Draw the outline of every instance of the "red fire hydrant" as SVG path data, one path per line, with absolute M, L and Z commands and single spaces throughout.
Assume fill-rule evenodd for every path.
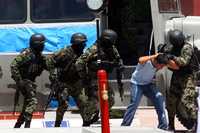
M 102 133 L 110 133 L 109 117 L 109 110 L 108 95 L 107 85 L 108 81 L 107 78 L 107 74 L 105 70 L 99 69 L 101 70 L 98 70 L 97 74 L 98 78 L 99 98 L 100 102 L 101 116 L 101 123 Z

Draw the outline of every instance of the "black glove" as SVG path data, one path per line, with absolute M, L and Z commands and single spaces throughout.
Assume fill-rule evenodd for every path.
M 165 44 L 159 44 L 157 48 L 158 53 L 164 53 L 164 47 L 167 45 Z
M 157 48 L 158 53 L 170 53 L 172 51 L 173 47 L 173 45 L 169 44 L 159 44 Z

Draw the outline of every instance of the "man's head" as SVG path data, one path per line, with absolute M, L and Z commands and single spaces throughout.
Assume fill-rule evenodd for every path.
M 168 64 L 169 60 L 166 54 L 159 54 L 155 59 L 155 63 L 154 64 L 157 69 L 161 69 Z
M 44 35 L 39 33 L 35 33 L 37 34 L 33 34 L 30 38 L 30 43 L 29 41 L 30 45 L 30 48 L 34 50 L 35 52 L 39 52 L 38 53 L 43 51 L 44 47 L 45 40 L 46 40 Z
M 100 37 L 100 42 L 101 46 L 105 48 L 109 48 L 113 46 L 111 45 L 115 45 L 117 40 L 117 36 L 118 37 L 116 32 L 110 29 L 107 29 L 103 31 Z
M 79 54 L 81 54 L 82 53 L 84 48 L 85 48 L 87 40 L 87 38 L 85 34 L 81 33 L 74 33 L 71 38 L 71 41 L 70 41 L 72 45 L 71 46 L 74 50 L 76 52 Z
M 173 30 L 170 30 L 168 33 L 169 42 L 175 47 L 181 48 L 183 45 L 185 41 L 185 35 L 184 37 L 183 32 L 177 29 Z

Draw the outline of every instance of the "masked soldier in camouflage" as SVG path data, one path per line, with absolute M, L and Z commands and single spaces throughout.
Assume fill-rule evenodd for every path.
M 197 119 L 197 108 L 196 99 L 197 97 L 195 89 L 194 76 L 194 71 L 192 68 L 193 50 L 193 46 L 185 41 L 185 38 L 182 32 L 178 30 L 168 31 L 168 37 L 169 41 L 173 47 L 169 53 L 169 58 L 173 59 L 178 66 L 179 66 L 179 70 L 173 70 L 173 73 L 171 81 L 171 85 L 169 90 L 167 94 L 167 106 L 169 121 L 169 130 L 175 130 L 174 123 L 174 119 L 176 113 L 179 119 L 187 128 L 191 128 L 196 125 L 195 124 Z M 180 114 L 180 112 L 184 112 L 184 110 L 187 112 Z M 180 115 L 181 117 L 178 116 Z
M 119 68 L 119 70 L 123 67 L 123 63 L 118 52 L 118 51 L 115 46 L 117 39 L 117 35 L 115 31 L 108 29 L 103 31 L 99 39 L 89 48 L 78 58 L 76 64 L 77 70 L 82 81 L 85 92 L 88 97 L 88 102 L 89 100 L 91 106 L 87 106 L 88 113 L 92 114 L 90 117 L 88 114 L 88 117 L 83 119 L 83 126 L 88 126 L 94 122 L 98 120 L 99 109 L 98 104 L 98 94 L 97 77 L 97 73 L 98 69 L 105 69 L 108 73 L 112 72 L 114 68 Z M 108 85 L 109 105 L 111 108 L 114 104 L 114 93 L 112 89 Z
M 72 35 L 71 40 L 71 46 L 66 46 L 68 47 L 63 48 L 57 52 L 53 53 L 47 60 L 47 63 L 48 69 L 50 73 L 50 80 L 53 88 L 50 89 L 54 89 L 55 97 L 58 101 L 58 107 L 56 112 L 56 116 L 55 127 L 59 127 L 63 118 L 64 114 L 68 107 L 67 101 L 66 101 L 69 95 L 73 97 L 79 108 L 81 116 L 84 118 L 84 117 L 87 113 L 84 112 L 83 107 L 86 106 L 86 99 L 82 93 L 81 86 L 79 79 L 80 79 L 78 74 L 74 65 L 77 58 L 82 54 L 84 49 L 86 45 L 87 39 L 86 35 L 82 33 L 76 33 Z
M 10 68 L 11 66 L 11 76 L 15 81 L 18 89 L 24 97 L 24 102 L 22 111 L 20 115 L 15 124 L 14 128 L 20 128 L 23 123 L 25 122 L 25 128 L 30 128 L 31 121 L 32 117 L 32 114 L 36 108 L 37 103 L 36 94 L 36 84 L 34 83 L 37 76 L 39 76 L 46 67 L 45 58 L 42 54 L 42 52 L 44 48 L 45 39 L 44 35 L 37 33 L 38 34 L 33 34 L 30 39 L 30 46 L 29 48 L 25 48 L 12 62 Z

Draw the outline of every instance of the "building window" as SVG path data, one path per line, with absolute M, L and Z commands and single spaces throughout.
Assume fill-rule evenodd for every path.
M 90 20 L 94 19 L 94 16 L 92 12 L 90 11 L 85 2 L 85 0 L 38 0 L 31 0 L 31 20 L 34 22 L 52 22 L 79 21 Z
M 174 13 L 178 12 L 178 0 L 158 0 L 159 12 L 162 13 Z
M 0 0 L 0 10 L 1 8 L 0 15 L 0 22 L 1 24 L 6 23 L 24 23 L 26 21 L 27 13 L 26 15 L 27 8 L 27 4 L 26 0 Z

